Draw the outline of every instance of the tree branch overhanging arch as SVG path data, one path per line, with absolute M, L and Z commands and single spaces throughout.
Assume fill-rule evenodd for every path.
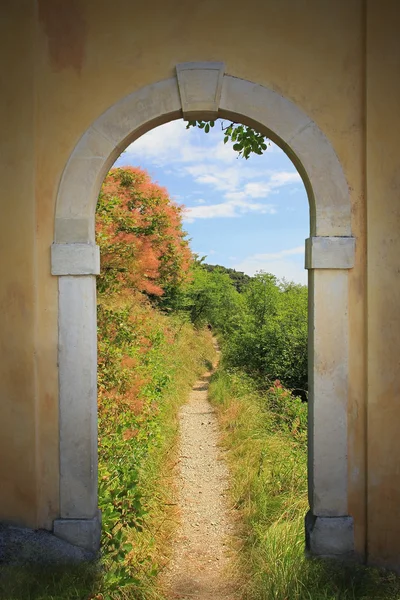
M 233 144 L 233 150 L 238 152 L 238 158 L 241 157 L 247 159 L 253 154 L 262 155 L 271 143 L 267 137 L 248 126 L 232 121 L 225 125 L 224 121 L 221 121 L 221 128 L 224 135 L 224 141 L 225 145 L 230 140 Z M 194 120 L 188 122 L 186 128 L 197 127 L 207 133 L 215 126 L 215 121 L 210 121 Z

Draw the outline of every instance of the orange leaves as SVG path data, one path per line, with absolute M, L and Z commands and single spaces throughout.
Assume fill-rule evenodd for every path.
M 121 362 L 121 365 L 123 368 L 132 369 L 136 367 L 138 363 L 137 359 L 133 357 L 127 355 L 125 356 L 124 356 Z
M 169 380 L 164 371 L 159 365 L 159 359 L 164 356 L 160 348 L 165 342 L 164 334 L 168 328 L 164 317 L 153 309 L 148 297 L 162 297 L 166 291 L 175 292 L 186 279 L 191 259 L 191 253 L 181 224 L 181 209 L 170 199 L 166 190 L 153 183 L 146 172 L 135 167 L 112 169 L 105 179 L 100 195 L 96 215 L 96 236 L 101 252 L 101 274 L 97 281 L 98 297 L 98 340 L 99 358 L 98 381 L 100 418 L 106 419 L 111 415 L 116 419 L 122 419 L 122 415 L 127 415 L 136 424 L 144 422 L 150 414 L 155 415 L 157 410 L 157 400 Z
M 129 429 L 124 432 L 123 437 L 124 440 L 127 441 L 132 439 L 138 435 L 139 431 L 136 427 L 135 429 Z
M 165 189 L 152 182 L 147 172 L 137 168 L 126 167 L 112 169 L 104 181 L 99 199 L 96 221 L 97 242 L 100 246 L 102 262 L 102 271 L 99 281 L 99 291 L 111 292 L 128 288 L 154 296 L 162 296 L 166 287 L 175 287 L 186 281 L 192 257 L 182 226 L 181 214 L 183 210 L 170 199 Z

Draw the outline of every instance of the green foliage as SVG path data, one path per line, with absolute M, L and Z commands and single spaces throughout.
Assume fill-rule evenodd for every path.
M 225 336 L 229 336 L 238 326 L 241 317 L 242 297 L 233 285 L 230 276 L 221 270 L 216 270 L 208 271 L 198 262 L 193 265 L 191 283 L 186 287 L 185 306 L 185 310 L 189 313 L 191 321 L 197 328 L 210 323 L 220 333 Z
M 245 282 L 239 293 L 236 273 L 219 267 L 212 267 L 197 261 L 193 264 L 191 281 L 185 288 L 181 309 L 188 313 L 192 322 L 198 327 L 210 323 L 219 336 L 223 351 L 223 363 L 230 367 L 238 367 L 256 379 L 261 387 L 267 387 L 278 378 L 285 386 L 295 390 L 304 397 L 307 389 L 307 286 L 279 280 L 273 275 L 266 273 L 259 273 L 255 277 L 239 280 Z
M 222 370 L 213 377 L 210 388 L 211 400 L 216 407 L 223 432 L 223 445 L 227 451 L 231 477 L 231 496 L 240 516 L 240 549 L 235 570 L 240 580 L 241 598 L 247 600 L 397 600 L 400 596 L 400 578 L 391 573 L 352 564 L 344 565 L 336 561 L 306 559 L 304 552 L 304 517 L 308 509 L 307 492 L 306 407 L 278 383 L 261 395 L 252 379 L 238 371 Z
M 262 155 L 267 148 L 268 138 L 264 135 L 255 131 L 253 128 L 231 121 L 226 127 L 223 121 L 221 127 L 224 137 L 225 144 L 230 140 L 233 144 L 233 150 L 238 152 L 238 156 L 247 159 L 253 154 Z M 187 130 L 191 127 L 197 127 L 203 130 L 207 133 L 214 127 L 215 121 L 204 121 L 194 120 L 187 123 Z
M 257 379 L 263 386 L 276 379 L 281 380 L 284 385 L 292 389 L 307 390 L 307 288 L 303 285 L 278 281 L 274 275 L 259 272 L 252 280 L 246 288 L 243 296 L 245 309 L 238 328 L 234 331 L 228 340 L 225 349 L 225 358 L 226 364 L 240 368 Z
M 210 272 L 218 271 L 227 274 L 230 278 L 236 290 L 240 293 L 244 291 L 247 285 L 248 285 L 252 278 L 243 272 L 230 268 L 225 267 L 220 265 L 212 265 L 205 263 L 201 263 L 204 269 Z

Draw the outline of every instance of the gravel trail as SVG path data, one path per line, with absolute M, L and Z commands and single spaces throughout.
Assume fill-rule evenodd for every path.
M 194 386 L 187 402 L 180 411 L 180 438 L 179 457 L 177 467 L 177 482 L 180 523 L 174 544 L 171 562 L 164 576 L 164 587 L 167 598 L 173 600 L 233 600 L 237 598 L 229 571 L 229 536 L 233 535 L 233 520 L 229 510 L 227 500 L 228 470 L 218 445 L 219 434 L 217 420 L 212 407 L 208 400 L 208 389 L 210 374 L 205 374 Z

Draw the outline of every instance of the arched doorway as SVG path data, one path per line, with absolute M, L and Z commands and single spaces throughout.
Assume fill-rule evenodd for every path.
M 54 522 L 54 533 L 76 545 L 96 549 L 99 543 L 100 522 L 97 509 L 97 491 L 96 294 L 95 277 L 100 268 L 99 253 L 95 243 L 95 208 L 101 184 L 110 166 L 125 147 L 153 127 L 174 119 L 215 119 L 219 117 L 241 121 L 266 134 L 289 155 L 303 179 L 308 195 L 310 207 L 310 237 L 306 242 L 306 267 L 309 271 L 309 512 L 306 523 L 308 549 L 316 555 L 344 555 L 353 551 L 353 520 L 348 514 L 347 481 L 348 326 L 348 270 L 353 267 L 355 242 L 351 234 L 351 217 L 348 187 L 340 164 L 330 143 L 314 122 L 292 103 L 275 92 L 259 85 L 226 75 L 223 63 L 185 63 L 177 66 L 175 77 L 138 90 L 111 107 L 93 123 L 78 142 L 65 168 L 58 192 L 55 225 L 55 239 L 52 249 L 52 274 L 59 277 L 59 358 L 60 448 L 60 518 Z

